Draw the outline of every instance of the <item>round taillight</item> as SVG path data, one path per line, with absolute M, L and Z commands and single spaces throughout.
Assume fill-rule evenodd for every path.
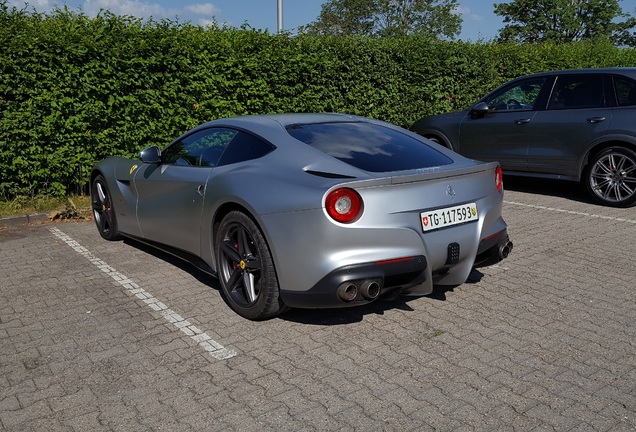
M 358 219 L 362 211 L 363 207 L 362 197 L 354 190 L 349 188 L 339 188 L 330 192 L 325 199 L 325 207 L 329 216 L 336 221 L 342 223 L 351 223 Z
M 502 192 L 503 188 L 503 172 L 501 166 L 497 165 L 495 172 L 495 177 L 496 187 L 499 192 Z

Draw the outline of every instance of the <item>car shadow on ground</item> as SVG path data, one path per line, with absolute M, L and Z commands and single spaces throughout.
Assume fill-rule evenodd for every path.
M 344 308 L 320 309 L 291 309 L 277 317 L 278 319 L 303 324 L 327 326 L 343 325 L 361 322 L 366 315 L 383 315 L 386 311 L 396 309 L 407 311 L 414 311 L 414 309 L 408 305 L 408 302 L 416 298 L 410 297 L 399 297 L 396 299 L 385 299 L 381 298 L 371 303 L 366 305 Z
M 165 251 L 136 240 L 128 238 L 124 238 L 124 243 L 128 245 L 153 256 L 184 271 L 189 274 L 201 283 L 211 287 L 216 291 L 220 291 L 220 284 L 217 278 L 203 271 L 190 262 L 173 255 Z
M 385 298 L 381 297 L 375 301 L 369 304 L 360 306 L 345 308 L 323 309 L 292 309 L 278 317 L 280 319 L 304 324 L 317 325 L 340 325 L 361 322 L 366 315 L 381 315 L 390 310 L 400 310 L 408 312 L 416 312 L 409 304 L 409 303 L 423 299 L 430 299 L 440 301 L 447 301 L 447 293 L 452 293 L 457 286 L 439 286 L 435 285 L 432 293 L 424 296 L 409 296 L 401 295 L 394 298 Z M 474 269 L 465 284 L 477 283 L 484 274 Z
M 361 322 L 366 315 L 382 315 L 387 311 L 396 309 L 411 312 L 416 312 L 408 303 L 424 299 L 430 299 L 440 301 L 446 301 L 448 293 L 454 292 L 455 288 L 480 282 L 484 274 L 477 269 L 473 269 L 464 284 L 452 286 L 446 286 L 434 285 L 433 292 L 430 294 L 422 296 L 409 296 L 401 295 L 394 298 L 385 298 L 381 297 L 372 303 L 360 306 L 345 308 L 323 309 L 292 309 L 278 317 L 280 319 L 304 324 L 319 325 L 340 325 Z
M 587 204 L 596 204 L 589 195 L 584 185 L 578 182 L 558 180 L 528 177 L 513 176 L 504 174 L 504 188 L 507 190 L 549 196 L 559 197 Z
M 398 296 L 394 298 L 380 298 L 373 302 L 366 305 L 344 308 L 320 309 L 291 309 L 274 318 L 301 324 L 329 326 L 350 324 L 362 321 L 366 315 L 382 315 L 387 311 L 396 309 L 411 312 L 416 311 L 408 303 L 425 298 L 441 301 L 446 301 L 447 293 L 454 291 L 455 286 L 435 286 L 431 294 L 423 296 Z M 125 238 L 123 243 L 151 255 L 189 274 L 199 282 L 210 287 L 218 292 L 222 296 L 219 282 L 217 278 L 201 270 L 192 264 L 163 250 L 154 247 L 133 239 Z M 477 270 L 473 270 L 466 282 L 468 284 L 475 283 L 480 280 L 483 274 Z

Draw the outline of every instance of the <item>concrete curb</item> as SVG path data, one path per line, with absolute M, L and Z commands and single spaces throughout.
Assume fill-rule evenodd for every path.
M 0 228 L 5 228 L 28 225 L 29 224 L 46 222 L 50 221 L 49 213 L 34 213 L 30 214 L 17 216 L 6 217 L 0 218 Z

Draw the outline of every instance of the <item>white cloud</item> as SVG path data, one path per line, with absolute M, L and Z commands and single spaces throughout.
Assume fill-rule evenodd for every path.
M 198 15 L 203 15 L 209 17 L 211 17 L 219 13 L 221 11 L 217 7 L 210 3 L 200 3 L 198 4 L 194 4 L 185 6 L 184 10 L 191 13 Z
M 117 15 L 130 16 L 146 20 L 152 17 L 155 21 L 178 18 L 181 23 L 187 21 L 204 26 L 213 26 L 217 24 L 215 16 L 220 13 L 220 9 L 212 3 L 197 3 L 184 5 L 180 7 L 165 7 L 156 2 L 141 0 L 82 0 L 76 1 L 70 0 L 75 6 L 68 4 L 69 9 L 78 11 L 90 17 L 95 17 L 104 9 Z M 19 10 L 24 9 L 28 11 L 35 10 L 40 13 L 49 13 L 56 7 L 63 7 L 67 0 L 8 0 L 7 7 L 15 7 Z
M 474 13 L 472 13 L 471 9 L 466 7 L 458 6 L 456 10 L 462 17 L 465 20 L 467 20 L 475 22 L 483 22 L 485 18 L 483 15 L 479 15 Z
M 26 9 L 28 12 L 34 9 L 39 12 L 47 12 L 53 10 L 53 5 L 47 0 L 9 0 L 7 4 L 8 7 L 14 7 L 19 10 Z
M 94 16 L 98 14 L 100 10 L 107 10 L 115 14 L 120 15 L 134 16 L 140 18 L 147 18 L 151 17 L 157 20 L 165 18 L 173 18 L 180 15 L 180 10 L 173 8 L 166 8 L 156 3 L 150 3 L 138 0 L 86 0 L 82 8 L 85 13 L 90 16 Z

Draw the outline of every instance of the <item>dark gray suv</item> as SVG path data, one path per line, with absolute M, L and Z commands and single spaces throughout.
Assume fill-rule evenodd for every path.
M 628 207 L 636 204 L 636 68 L 608 68 L 571 70 L 542 73 L 520 77 L 498 88 L 464 111 L 424 118 L 413 124 L 412 130 L 471 158 L 486 161 L 499 161 L 504 170 L 508 174 L 559 179 L 584 182 L 595 201 L 607 206 Z

